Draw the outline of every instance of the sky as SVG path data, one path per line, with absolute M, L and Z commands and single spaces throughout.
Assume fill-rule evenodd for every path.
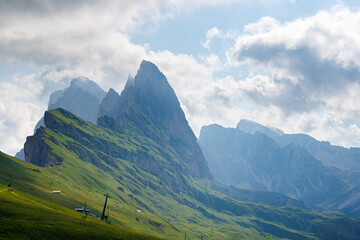
M 152 61 L 165 75 L 177 94 L 190 125 L 198 137 L 202 126 L 216 123 L 226 127 L 235 127 L 241 118 L 281 129 L 286 133 L 306 133 L 320 140 L 347 147 L 360 147 L 360 2 L 353 0 L 197 0 L 150 0 L 120 1 L 80 0 L 76 1 L 36 0 L 0 0 L 0 151 L 13 155 L 22 148 L 27 136 L 32 135 L 35 126 L 46 110 L 50 94 L 56 90 L 66 88 L 74 77 L 84 76 L 96 82 L 106 91 L 111 87 L 121 93 L 129 74 L 134 76 L 142 60 Z

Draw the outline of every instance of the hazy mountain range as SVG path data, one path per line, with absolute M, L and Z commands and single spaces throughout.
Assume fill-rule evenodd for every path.
M 253 134 L 257 132 L 262 133 L 275 140 L 282 147 L 287 145 L 293 143 L 301 147 L 306 150 L 317 159 L 321 161 L 324 165 L 329 166 L 333 166 L 338 168 L 347 170 L 351 171 L 360 172 L 360 148 L 346 148 L 332 145 L 328 142 L 324 141 L 319 141 L 308 135 L 299 133 L 300 134 L 285 134 L 280 130 L 275 128 L 269 127 L 264 126 L 254 122 L 246 120 L 240 120 L 236 128 L 248 133 Z
M 351 214 L 360 215 L 360 173 L 358 169 L 360 155 L 357 155 L 359 149 L 352 148 L 348 149 L 331 145 L 327 142 L 320 142 L 305 134 L 285 134 L 280 130 L 263 126 L 257 123 L 241 119 L 236 128 L 225 128 L 218 125 L 212 125 L 202 128 L 199 141 L 205 156 L 208 161 L 210 170 L 216 179 L 225 184 L 247 189 L 279 192 L 297 198 L 316 209 L 340 211 Z M 330 160 L 325 156 L 332 156 Z

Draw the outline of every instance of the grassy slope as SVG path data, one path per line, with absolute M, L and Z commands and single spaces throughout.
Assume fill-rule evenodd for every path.
M 90 163 L 80 160 L 78 155 L 66 148 L 71 143 L 78 143 L 74 140 L 56 131 L 45 129 L 45 141 L 52 147 L 54 155 L 65 160 L 62 165 L 52 168 L 41 168 L 0 153 L 0 184 L 7 184 L 10 172 L 13 176 L 13 188 L 27 193 L 47 201 L 72 209 L 83 205 L 85 199 L 92 213 L 100 215 L 104 199 L 103 193 L 109 192 L 112 197 L 109 201 L 111 211 L 110 216 L 113 223 L 142 232 L 168 239 L 182 239 L 186 230 L 188 239 L 199 239 L 201 235 L 205 235 L 211 239 L 277 239 L 277 237 L 292 239 L 331 239 L 338 226 L 346 224 L 359 226 L 359 220 L 335 215 L 312 213 L 297 209 L 287 208 L 277 208 L 228 200 L 223 196 L 212 189 L 211 183 L 205 180 L 185 179 L 192 188 L 197 189 L 196 194 L 203 194 L 205 199 L 210 193 L 225 202 L 236 206 L 237 213 L 232 212 L 232 208 L 215 210 L 196 200 L 189 194 L 183 192 L 178 194 L 169 189 L 160 179 L 142 170 L 128 161 L 116 157 L 115 166 L 107 166 L 110 170 L 102 170 Z M 61 124 L 70 125 L 84 132 L 90 136 L 107 140 L 118 144 L 122 147 L 135 152 L 146 150 L 151 152 L 159 161 L 164 161 L 158 148 L 151 140 L 136 135 L 129 138 L 130 134 L 116 134 L 108 130 L 80 120 L 67 118 L 60 111 L 51 111 Z M 62 195 L 53 195 L 52 190 L 62 190 Z M 57 145 L 49 139 L 57 139 Z M 96 155 L 92 148 L 87 150 Z M 192 204 L 182 204 L 178 201 L 187 202 Z M 215 207 L 224 204 L 213 203 Z M 136 209 L 141 209 L 142 213 L 135 212 Z
M 110 216 L 112 224 L 123 226 L 130 228 L 156 236 L 168 239 L 181 239 L 184 235 L 184 231 L 188 233 L 188 239 L 198 239 L 200 233 L 210 237 L 216 237 L 216 239 L 231 239 L 229 235 L 246 237 L 247 236 L 251 239 L 262 239 L 261 235 L 256 230 L 243 228 L 234 224 L 225 223 L 222 220 L 215 225 L 213 220 L 203 216 L 201 212 L 195 210 L 185 205 L 181 205 L 168 196 L 164 196 L 155 192 L 150 189 L 140 189 L 142 197 L 138 194 L 134 195 L 143 202 L 155 209 L 155 214 L 148 211 L 141 206 L 127 195 L 132 193 L 129 189 L 135 188 L 133 184 L 124 184 L 128 189 L 117 192 L 112 189 L 112 184 L 114 187 L 120 185 L 111 176 L 105 173 L 99 174 L 90 163 L 79 162 L 78 164 L 83 166 L 81 171 L 84 172 L 81 177 L 77 178 L 77 171 L 73 172 L 67 171 L 66 165 L 54 168 L 42 168 L 6 155 L 0 152 L 0 182 L 5 185 L 9 180 L 8 174 L 11 173 L 13 177 L 13 187 L 17 193 L 20 190 L 37 197 L 45 200 L 71 209 L 82 206 L 84 201 L 87 200 L 87 207 L 98 216 L 100 216 L 104 200 L 103 194 L 108 191 L 113 197 L 107 202 L 111 209 Z M 58 195 L 52 194 L 52 190 L 61 190 L 62 194 Z M 226 219 L 232 219 L 226 214 L 216 214 Z M 93 175 L 91 180 L 86 184 L 84 179 L 90 179 L 90 175 Z M 135 209 L 141 209 L 143 213 L 137 213 Z M 102 183 L 107 187 L 101 188 Z M 3 209 L 4 205 L 0 205 L 0 209 Z M 242 217 L 237 220 L 242 222 Z M 60 176 L 57 175 L 62 171 Z M 268 239 L 275 239 L 271 237 Z
M 43 200 L 17 190 L 7 191 L 4 185 L 0 185 L 0 239 L 72 239 L 70 238 L 82 239 L 159 239 L 154 237 L 141 234 L 126 228 L 107 224 L 94 218 L 89 217 L 86 219 L 82 219 L 83 214 L 74 211 Z

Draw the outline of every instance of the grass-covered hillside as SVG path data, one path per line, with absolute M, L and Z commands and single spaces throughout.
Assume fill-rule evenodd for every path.
M 67 208 L 49 202 L 25 193 L 15 189 L 7 190 L 4 185 L 0 185 L 0 239 L 140 239 L 160 239 L 152 236 L 139 233 L 133 230 L 116 225 L 110 225 L 91 217 L 84 219 L 84 215 Z
M 85 232 L 88 225 L 81 227 L 81 223 L 95 224 L 89 233 L 98 227 L 105 237 L 108 231 L 121 231 L 125 228 L 157 237 L 168 239 L 183 239 L 186 232 L 188 239 L 199 239 L 203 236 L 208 239 L 358 239 L 360 235 L 360 220 L 340 215 L 317 213 L 289 207 L 275 207 L 237 201 L 230 198 L 217 191 L 211 180 L 204 178 L 194 178 L 184 172 L 180 161 L 172 149 L 164 149 L 150 139 L 126 129 L 115 131 L 89 123 L 62 109 L 48 111 L 45 115 L 45 123 L 47 127 L 39 129 L 36 134 L 27 141 L 28 147 L 34 152 L 26 151 L 31 159 L 39 164 L 45 159 L 49 167 L 40 167 L 0 153 L 0 184 L 5 186 L 9 181 L 9 174 L 12 174 L 12 185 L 14 192 L 1 192 L 1 199 L 8 204 L 0 204 L 1 220 L 14 227 L 13 231 L 30 238 L 37 232 L 23 231 L 22 225 L 11 224 L 10 217 L 19 221 L 29 219 L 34 225 L 43 211 L 49 219 L 49 224 L 57 219 L 40 208 L 48 209 L 54 212 L 57 208 L 64 220 L 66 216 L 74 220 L 58 225 L 74 229 L 81 228 L 78 232 Z M 111 226 L 100 223 L 91 217 L 82 222 L 80 215 L 72 209 L 82 206 L 86 200 L 92 214 L 100 216 L 105 198 L 104 193 L 109 193 L 111 197 L 108 201 L 110 213 Z M 21 208 L 31 202 L 40 207 L 33 213 L 24 211 L 24 215 L 19 214 Z M 59 228 L 49 226 L 49 231 L 43 230 L 44 234 L 48 234 L 60 237 L 63 231 Z M 52 194 L 53 190 L 60 190 L 62 194 Z M 23 196 L 19 199 L 15 194 Z M 52 226 L 59 224 L 53 222 Z

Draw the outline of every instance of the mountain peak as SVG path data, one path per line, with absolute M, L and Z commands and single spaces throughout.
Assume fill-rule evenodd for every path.
M 148 87 L 150 85 L 157 85 L 158 88 L 160 86 L 156 84 L 161 84 L 166 85 L 172 89 L 168 83 L 167 79 L 166 78 L 163 73 L 159 70 L 157 66 L 151 62 L 143 60 L 137 73 L 134 80 L 134 84 L 138 86 L 139 87 L 144 86 Z
M 118 96 L 118 94 L 113 88 L 109 88 L 109 90 L 107 94 L 117 94 Z
M 181 108 L 180 103 L 173 89 L 168 82 L 166 78 L 153 63 L 143 60 L 133 81 L 129 79 L 120 97 L 111 99 L 106 97 L 100 105 L 99 113 L 110 116 L 124 128 L 134 128 L 138 131 L 141 131 L 146 137 L 150 138 L 162 147 L 174 149 L 187 166 L 191 175 L 197 177 L 204 177 L 211 178 L 206 161 L 197 142 L 197 140 L 185 117 L 183 110 Z M 105 108 L 113 103 L 117 104 L 111 106 L 111 111 Z M 105 102 L 112 102 L 110 104 Z
M 160 72 L 157 66 L 151 62 L 146 60 L 143 60 L 140 65 L 139 71 L 147 71 L 156 72 Z
M 100 100 L 104 97 L 105 93 L 99 86 L 96 82 L 93 81 L 86 77 L 81 76 L 72 80 L 69 88 L 67 89 L 80 89 L 96 97 Z
M 86 77 L 81 76 L 76 78 L 75 78 L 71 81 L 70 86 L 70 88 L 78 88 L 85 89 L 94 88 L 96 84 L 94 84 L 94 82 Z
M 86 77 L 82 76 L 78 76 L 80 77 L 75 78 L 71 81 L 71 85 L 78 85 L 78 84 L 90 82 L 91 80 Z
M 134 78 L 130 73 L 128 76 L 128 78 L 124 89 L 126 89 L 130 87 L 133 87 L 135 85 Z
M 110 88 L 108 92 L 103 99 L 99 105 L 97 118 L 99 118 L 105 116 L 111 116 L 115 113 L 117 105 L 120 101 L 120 95 L 112 88 Z

